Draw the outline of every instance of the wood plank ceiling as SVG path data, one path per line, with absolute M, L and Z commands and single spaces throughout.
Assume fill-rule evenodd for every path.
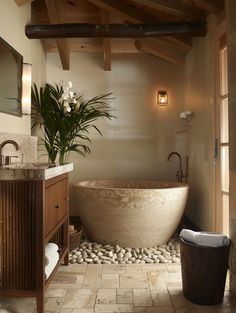
M 220 16 L 224 13 L 224 0 L 118 0 L 23 0 L 14 0 L 19 6 L 31 2 L 32 10 L 32 19 L 31 24 L 66 24 L 77 23 L 102 24 L 123 24 L 127 25 L 143 23 L 144 25 L 160 23 L 168 23 L 177 22 L 206 21 L 209 13 Z M 42 39 L 45 48 L 48 53 L 58 51 L 64 71 L 69 69 L 69 60 L 70 52 L 75 52 L 104 53 L 104 70 L 111 70 L 112 53 L 139 53 L 144 52 L 160 58 L 171 63 L 183 66 L 185 61 L 185 55 L 190 51 L 192 44 L 192 35 L 185 36 L 168 35 L 170 36 L 163 36 L 143 38 L 70 38 Z

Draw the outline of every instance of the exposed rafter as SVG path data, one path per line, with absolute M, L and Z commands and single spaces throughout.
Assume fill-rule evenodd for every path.
M 145 13 L 126 3 L 122 2 L 122 0 L 116 1 L 118 0 L 89 0 L 87 1 L 105 10 L 109 11 L 113 13 L 119 13 L 122 17 L 130 22 L 135 23 L 154 23 L 157 21 L 153 17 Z
M 70 66 L 69 67 L 70 59 L 70 54 L 69 47 L 68 43 L 66 39 L 57 39 L 56 42 L 57 42 L 57 46 L 61 61 L 63 69 L 64 70 L 69 70 Z M 47 8 L 49 17 L 51 24 L 56 24 L 60 23 L 60 21 L 56 5 L 56 0 L 45 0 L 45 1 Z
M 221 12 L 224 8 L 224 0 L 194 0 L 192 1 L 196 4 L 195 5 L 204 10 L 208 12 L 213 14 L 217 14 Z
M 118 14 L 128 21 L 134 23 L 154 23 L 161 22 L 159 21 L 148 14 L 143 12 L 143 11 L 136 8 L 126 3 L 122 2 L 122 0 L 116 1 L 118 0 L 87 0 L 91 3 L 101 8 L 111 12 L 114 13 Z M 176 39 L 176 43 L 181 45 L 183 41 L 181 38 L 174 38 Z
M 111 69 L 111 43 L 109 38 L 104 38 L 102 39 L 103 43 L 104 59 L 104 70 L 106 71 L 110 71 Z M 109 22 L 109 16 L 108 12 L 102 9 L 101 10 L 101 20 L 102 24 L 108 24 Z
M 182 3 L 178 0 L 131 0 L 142 5 L 155 9 L 162 11 L 179 16 L 180 16 L 186 19 L 191 19 L 195 20 L 205 16 L 204 12 L 198 9 L 188 5 L 186 5 Z
M 180 36 L 205 36 L 206 32 L 206 22 L 198 21 L 192 22 L 183 22 L 167 23 L 145 24 L 84 24 L 80 23 L 62 24 L 38 25 L 26 25 L 25 30 L 26 36 L 30 39 L 53 38 L 81 38 L 85 37 L 98 38 L 96 37 L 105 38 L 133 38 L 144 37 L 167 36 L 177 35 Z
M 160 58 L 166 61 L 179 66 L 184 66 L 185 62 L 185 56 L 183 53 L 173 50 L 171 46 L 167 43 L 165 44 L 161 41 L 149 39 L 142 39 L 140 40 L 136 40 L 135 43 L 136 48 L 139 50 L 147 53 Z
M 19 6 L 25 5 L 25 4 L 33 2 L 35 0 L 15 0 L 16 4 Z

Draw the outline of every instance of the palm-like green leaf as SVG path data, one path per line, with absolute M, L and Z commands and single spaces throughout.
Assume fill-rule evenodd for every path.
M 63 87 L 56 84 L 54 86 L 50 84 L 46 84 L 44 88 L 40 87 L 39 92 L 35 83 L 32 89 L 32 116 L 33 120 L 32 127 L 39 125 L 43 128 L 44 143 L 51 162 L 55 162 L 58 152 L 60 156 L 60 162 L 64 162 L 64 156 L 72 151 L 84 155 L 90 152 L 90 148 L 85 142 L 89 143 L 91 142 L 88 136 L 90 128 L 94 128 L 101 136 L 102 134 L 98 127 L 95 124 L 96 120 L 100 118 L 105 118 L 112 119 L 113 117 L 109 103 L 112 100 L 111 93 L 98 95 L 86 101 L 82 96 L 77 97 L 77 101 L 80 103 L 78 110 L 75 104 L 71 103 L 71 112 L 65 111 L 64 102 L 61 100 L 64 92 Z

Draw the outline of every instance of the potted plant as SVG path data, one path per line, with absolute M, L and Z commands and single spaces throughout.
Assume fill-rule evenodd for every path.
M 69 155 L 72 151 L 84 155 L 90 152 L 90 149 L 87 143 L 90 143 L 89 132 L 89 128 L 94 128 L 97 132 L 101 134 L 101 132 L 95 124 L 96 119 L 105 118 L 110 119 L 114 117 L 111 113 L 111 108 L 109 102 L 111 99 L 111 93 L 103 94 L 99 95 L 87 100 L 82 96 L 77 96 L 75 92 L 72 89 L 72 83 L 69 82 L 68 86 L 64 87 L 58 84 L 52 85 L 47 83 L 46 85 L 38 90 L 37 86 L 34 84 L 32 88 L 32 115 L 33 123 L 32 127 L 39 125 L 42 129 L 43 137 L 43 141 L 48 154 L 49 162 L 54 164 L 58 155 L 59 155 L 59 163 L 64 164 L 68 162 Z

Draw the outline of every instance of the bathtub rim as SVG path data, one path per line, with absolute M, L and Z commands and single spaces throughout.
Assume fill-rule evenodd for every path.
M 144 191 L 144 190 L 148 191 L 167 190 L 172 189 L 185 188 L 189 189 L 189 184 L 180 182 L 171 181 L 151 180 L 138 179 L 135 181 L 140 182 L 144 181 L 149 182 L 147 181 L 154 182 L 169 183 L 173 183 L 176 185 L 174 186 L 166 187 L 160 188 L 162 187 L 148 188 L 134 188 L 128 187 L 130 188 L 124 187 L 119 187 L 91 186 L 87 186 L 79 185 L 82 183 L 94 181 L 116 181 L 116 180 L 116 179 L 88 179 L 79 181 L 78 182 L 73 184 L 74 187 L 85 188 L 90 189 L 109 190 L 113 190 L 130 191 Z M 121 181 L 130 181 L 127 179 L 118 179 L 117 180 Z M 134 179 L 129 179 L 134 181 L 136 180 Z

